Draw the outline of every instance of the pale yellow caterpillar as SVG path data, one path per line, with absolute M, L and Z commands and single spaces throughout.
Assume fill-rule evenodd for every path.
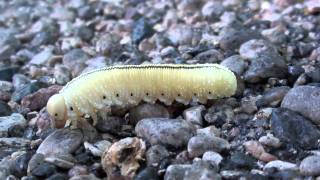
M 125 65 L 108 67 L 83 74 L 72 80 L 57 94 L 51 97 L 47 104 L 47 110 L 51 116 L 55 119 L 56 126 L 64 125 L 67 120 L 73 123 L 82 116 L 86 114 L 91 116 L 95 125 L 97 120 L 96 112 L 107 106 L 117 105 L 119 106 L 134 105 L 143 100 L 147 102 L 154 103 L 157 99 L 169 106 L 174 100 L 187 105 L 191 100 L 206 103 L 206 99 L 213 99 L 231 96 L 235 93 L 237 86 L 237 82 L 234 73 L 222 66 L 215 64 L 182 65 L 164 64 L 154 64 L 152 65 Z

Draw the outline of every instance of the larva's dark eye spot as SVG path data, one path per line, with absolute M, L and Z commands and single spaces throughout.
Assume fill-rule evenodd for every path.
M 197 93 L 194 93 L 194 96 L 197 96 Z
M 146 93 L 146 96 L 149 96 L 149 93 Z
M 70 107 L 70 110 L 73 111 L 73 107 Z
M 119 97 L 119 94 L 117 92 L 116 97 Z
M 181 94 L 178 94 L 178 96 L 181 96 Z
M 164 93 L 161 93 L 161 96 L 164 96 Z
M 57 118 L 58 114 L 56 112 L 54 116 L 56 116 Z
M 133 93 L 131 93 L 130 96 L 133 96 Z
M 103 96 L 103 99 L 106 99 L 106 96 Z
M 210 90 L 208 93 L 208 94 L 212 94 Z

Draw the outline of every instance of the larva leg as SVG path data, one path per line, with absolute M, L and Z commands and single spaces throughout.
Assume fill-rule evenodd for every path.
M 65 127 L 70 127 L 70 129 L 77 129 L 78 127 L 78 118 L 72 117 L 68 119 L 65 125 Z
M 98 122 L 98 117 L 95 110 L 94 112 L 93 110 L 93 112 L 89 114 L 93 121 L 93 126 L 96 126 Z

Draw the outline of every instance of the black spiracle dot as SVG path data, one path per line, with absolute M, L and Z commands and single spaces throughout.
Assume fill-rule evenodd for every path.
M 197 96 L 197 93 L 194 93 L 194 96 Z
M 161 96 L 164 96 L 164 93 L 161 93 Z
M 130 96 L 133 96 L 133 93 L 130 93 Z
M 103 99 L 106 99 L 106 96 L 103 96 Z
M 55 112 L 55 116 L 58 116 L 57 112 L 56 114 Z
M 181 96 L 181 94 L 178 94 L 178 96 Z
M 149 93 L 147 91 L 146 96 L 149 96 Z
M 70 110 L 73 111 L 73 107 L 70 107 Z
M 210 92 L 209 90 L 208 94 L 212 94 L 211 90 Z
M 119 94 L 117 92 L 116 97 L 119 97 Z

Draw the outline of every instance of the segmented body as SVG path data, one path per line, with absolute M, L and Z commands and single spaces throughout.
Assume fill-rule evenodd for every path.
M 158 100 L 168 105 L 175 101 L 187 104 L 192 100 L 198 101 L 204 104 L 207 99 L 212 99 L 230 96 L 235 93 L 237 84 L 235 75 L 228 69 L 219 65 L 213 64 L 185 65 L 153 64 L 155 65 L 129 65 L 109 67 L 97 70 L 81 75 L 70 82 L 59 92 L 64 98 L 67 110 L 67 116 L 75 118 L 88 113 L 91 117 L 95 118 L 96 111 L 101 109 L 106 106 L 116 105 L 121 106 L 125 106 L 131 104 L 137 104 L 141 101 L 152 102 Z

